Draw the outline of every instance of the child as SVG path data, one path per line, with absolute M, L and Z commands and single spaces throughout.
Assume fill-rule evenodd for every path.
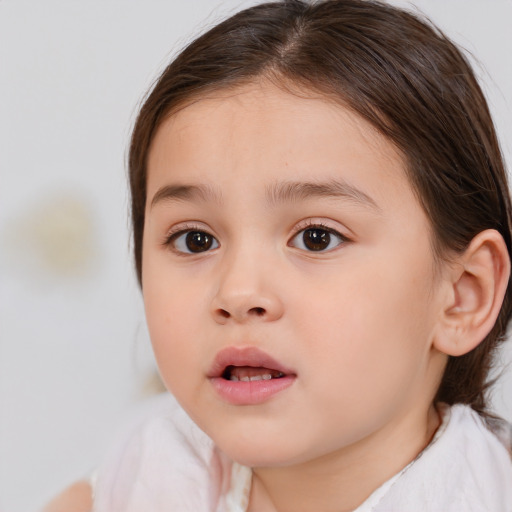
M 94 485 L 94 511 L 111 511 L 303 511 L 512 511 L 511 429 L 489 413 L 485 399 L 493 356 L 503 340 L 511 311 L 510 289 L 511 209 L 505 170 L 485 99 L 465 58 L 442 33 L 408 13 L 379 2 L 360 0 L 329 0 L 312 3 L 290 0 L 263 4 L 238 13 L 194 41 L 166 69 L 143 104 L 133 132 L 129 160 L 136 269 L 144 298 L 148 326 L 161 375 L 171 393 L 151 405 L 143 421 L 117 448 L 99 472 Z

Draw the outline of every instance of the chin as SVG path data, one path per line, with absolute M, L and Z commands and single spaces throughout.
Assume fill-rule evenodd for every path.
M 307 461 L 309 456 L 302 450 L 289 444 L 283 445 L 282 436 L 280 441 L 270 438 L 260 439 L 253 435 L 252 439 L 243 438 L 241 437 L 234 442 L 233 439 L 221 439 L 216 443 L 220 450 L 232 460 L 242 465 L 255 468 L 262 467 L 284 467 Z

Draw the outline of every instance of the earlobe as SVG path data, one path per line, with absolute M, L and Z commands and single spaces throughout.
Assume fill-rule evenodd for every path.
M 503 300 L 508 283 L 510 272 L 510 260 L 505 242 L 500 234 L 495 230 L 488 229 L 475 236 L 466 250 L 457 259 L 450 271 L 450 297 L 443 310 L 442 317 L 434 344 L 436 349 L 448 355 L 459 356 L 467 353 L 474 349 L 488 334 L 496 322 Z

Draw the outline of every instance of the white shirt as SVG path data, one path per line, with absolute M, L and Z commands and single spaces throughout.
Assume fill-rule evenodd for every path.
M 150 403 L 129 432 L 117 446 L 99 470 L 94 488 L 94 512 L 246 512 L 249 499 L 252 473 L 249 468 L 234 463 L 217 450 L 212 441 L 188 417 L 171 395 L 165 394 Z M 411 463 L 374 492 L 355 512 L 512 512 L 512 431 L 507 423 L 495 423 L 492 432 L 477 413 L 463 405 L 441 407 L 443 422 L 429 446 Z

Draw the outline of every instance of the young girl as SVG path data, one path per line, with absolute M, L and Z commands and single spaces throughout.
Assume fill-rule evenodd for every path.
M 365 0 L 329 0 L 312 3 L 288 0 L 261 4 L 233 16 L 194 41 L 166 69 L 147 98 L 134 127 L 129 160 L 136 269 L 144 297 L 148 326 L 161 375 L 170 393 L 150 405 L 143 418 L 100 468 L 94 482 L 93 511 L 264 512 L 365 511 L 512 511 L 511 428 L 488 412 L 486 398 L 493 356 L 503 340 L 511 311 L 510 285 L 511 208 L 504 165 L 484 97 L 465 58 L 443 34 L 415 16 L 382 3 Z

